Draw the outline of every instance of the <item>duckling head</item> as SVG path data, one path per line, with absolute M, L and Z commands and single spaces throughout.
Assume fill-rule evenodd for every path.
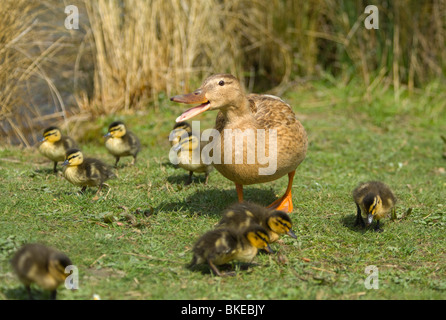
M 244 233 L 246 237 L 251 244 L 253 246 L 259 249 L 263 249 L 271 253 L 275 253 L 274 252 L 269 245 L 270 240 L 267 231 L 262 227 L 258 225 L 250 227 Z
M 190 124 L 184 121 L 182 122 L 176 123 L 169 136 L 169 140 L 171 141 L 171 145 L 177 145 L 180 141 L 180 140 L 185 138 L 191 135 L 192 130 Z
M 382 200 L 380 196 L 372 194 L 368 194 L 364 199 L 363 202 L 365 210 L 366 208 L 367 218 L 367 225 L 370 225 L 373 221 L 375 214 L 381 210 L 382 208 Z
M 82 152 L 78 149 L 69 149 L 66 153 L 66 160 L 61 164 L 64 166 L 78 166 L 83 163 L 84 158 Z
M 60 252 L 55 252 L 51 254 L 48 265 L 48 270 L 51 275 L 60 283 L 64 282 L 69 275 L 70 274 L 65 272 L 67 266 L 72 265 L 72 263 L 70 259 L 64 254 Z
M 40 142 L 47 141 L 53 143 L 54 143 L 60 140 L 62 136 L 61 133 L 60 129 L 57 127 L 52 126 L 47 128 L 46 128 L 43 133 L 43 137 L 40 141 Z
M 180 142 L 173 147 L 173 150 L 176 152 L 180 150 L 182 151 L 180 152 L 191 152 L 197 149 L 199 145 L 199 142 L 197 137 L 193 135 L 190 135 L 185 138 L 181 139 Z
M 120 138 L 126 134 L 126 128 L 123 122 L 119 121 L 118 121 L 111 123 L 108 129 L 108 132 L 104 137 Z
M 274 211 L 268 216 L 267 221 L 267 225 L 269 226 L 272 231 L 280 235 L 282 234 L 286 234 L 296 239 L 297 237 L 293 231 L 292 228 L 292 221 L 289 215 L 286 213 L 282 211 L 278 210 Z
M 200 104 L 200 105 L 187 110 L 175 120 L 179 122 L 187 120 L 206 111 L 220 109 L 224 112 L 228 109 L 235 111 L 241 107 L 241 102 L 245 96 L 244 90 L 238 79 L 229 74 L 217 74 L 207 78 L 200 88 L 189 94 L 179 95 L 173 97 L 169 100 L 176 102 L 188 104 Z

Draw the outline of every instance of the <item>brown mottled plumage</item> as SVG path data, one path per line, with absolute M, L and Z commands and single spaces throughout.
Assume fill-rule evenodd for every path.
M 65 268 L 73 263 L 70 260 L 65 254 L 54 249 L 40 244 L 32 243 L 34 244 L 27 244 L 20 248 L 13 257 L 11 261 L 11 264 L 20 281 L 24 284 L 30 299 L 32 299 L 30 284 L 35 283 L 43 289 L 51 291 L 51 298 L 56 300 L 57 289 L 65 280 L 69 274 L 65 273 Z
M 196 103 L 202 104 L 184 112 L 177 120 L 177 122 L 186 120 L 208 110 L 219 110 L 216 120 L 215 128 L 220 134 L 220 138 L 212 141 L 213 150 L 221 150 L 221 163 L 213 163 L 214 167 L 224 176 L 236 184 L 239 201 L 243 201 L 243 185 L 247 185 L 272 181 L 288 174 L 289 180 L 288 186 L 284 196 L 273 203 L 270 207 L 290 212 L 292 211 L 291 189 L 295 171 L 306 155 L 308 141 L 306 132 L 289 105 L 279 98 L 271 95 L 246 94 L 240 82 L 234 76 L 226 74 L 217 74 L 206 79 L 199 89 L 190 94 L 171 97 L 172 101 L 191 104 Z M 242 163 L 237 163 L 235 141 L 232 137 L 227 136 L 227 132 L 253 134 L 245 138 L 249 141 L 243 144 Z M 274 150 L 270 135 L 273 131 L 277 133 L 276 154 L 272 154 Z M 259 148 L 264 148 L 264 154 L 268 161 L 264 163 L 258 158 Z M 232 145 L 231 154 L 225 155 L 226 148 Z M 254 154 L 255 160 L 250 162 L 248 156 Z M 275 161 L 275 167 L 267 168 Z M 263 174 L 258 170 L 264 170 Z
M 354 189 L 352 195 L 357 207 L 357 212 L 355 225 L 360 225 L 364 227 L 365 225 L 363 218 L 367 219 L 367 225 L 369 225 L 375 220 L 377 221 L 375 229 L 377 231 L 381 231 L 379 224 L 381 219 L 388 216 L 388 215 L 395 205 L 396 199 L 393 193 L 389 187 L 383 183 L 378 181 L 368 181 L 370 182 L 361 183 Z

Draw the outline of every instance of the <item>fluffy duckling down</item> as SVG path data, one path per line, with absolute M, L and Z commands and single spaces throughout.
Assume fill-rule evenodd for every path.
M 57 174 L 57 163 L 65 160 L 66 151 L 72 148 L 77 148 L 77 144 L 71 137 L 63 135 L 58 127 L 52 126 L 45 129 L 43 133 L 43 137 L 40 141 L 38 148 L 39 152 L 44 156 L 54 162 L 53 172 Z
M 116 158 L 115 166 L 116 168 L 121 157 L 131 156 L 133 157 L 132 164 L 133 166 L 136 162 L 137 156 L 141 149 L 141 144 L 139 138 L 133 133 L 127 129 L 124 123 L 120 121 L 117 121 L 110 124 L 108 129 L 108 133 L 104 137 L 106 138 L 105 145 L 108 151 Z
M 355 225 L 360 225 L 364 228 L 366 224 L 371 225 L 374 219 L 376 222 L 375 231 L 383 231 L 380 228 L 380 220 L 388 216 L 392 209 L 394 209 L 396 203 L 396 199 L 391 189 L 385 184 L 379 181 L 368 181 L 370 182 L 361 183 L 354 189 L 352 194 L 357 208 L 357 212 Z M 367 220 L 365 225 L 363 218 Z
M 230 228 L 215 229 L 207 232 L 198 239 L 193 248 L 193 258 L 189 266 L 190 269 L 199 264 L 207 263 L 213 272 L 218 276 L 233 275 L 235 273 L 222 273 L 216 266 L 225 264 L 235 260 L 250 263 L 257 254 L 259 249 L 264 249 L 270 252 L 274 252 L 269 245 L 269 238 L 265 229 L 258 225 L 253 225 L 240 232 Z
M 281 235 L 288 235 L 291 237 L 296 239 L 297 237 L 292 229 L 293 224 L 289 214 L 282 211 L 269 209 L 254 203 L 246 202 L 239 203 L 236 203 L 230 206 L 223 212 L 222 217 L 216 227 L 229 227 L 237 230 L 241 230 L 251 225 L 255 225 L 256 224 L 262 226 L 268 232 L 270 243 L 276 242 Z
M 171 147 L 179 144 L 180 140 L 189 136 L 192 134 L 192 130 L 191 125 L 187 122 L 180 122 L 175 124 L 171 132 L 170 131 L 169 139 L 171 143 Z
M 96 198 L 104 185 L 108 187 L 110 192 L 110 187 L 104 182 L 116 176 L 111 167 L 110 167 L 100 160 L 93 158 L 85 158 L 82 152 L 77 149 L 69 149 L 66 154 L 66 161 L 63 163 L 64 167 L 63 175 L 68 181 L 74 185 L 82 187 L 81 192 L 83 193 L 87 187 L 98 187 L 95 198 Z
M 66 267 L 72 264 L 71 260 L 63 253 L 55 249 L 39 244 L 34 243 L 30 244 L 26 244 L 17 251 L 11 260 L 11 264 L 14 271 L 17 275 L 19 279 L 24 285 L 28 293 L 30 299 L 32 299 L 31 288 L 31 284 L 35 283 L 38 286 L 45 290 L 49 290 L 51 293 L 51 299 L 56 299 L 57 292 L 57 288 L 65 281 L 69 274 L 65 272 Z

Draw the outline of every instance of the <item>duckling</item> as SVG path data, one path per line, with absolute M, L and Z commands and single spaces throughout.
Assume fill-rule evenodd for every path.
M 119 121 L 111 123 L 108 129 L 108 133 L 103 137 L 106 137 L 105 145 L 108 151 L 116 158 L 115 167 L 117 167 L 120 157 L 129 156 L 133 156 L 132 165 L 134 165 L 136 161 L 137 155 L 141 149 L 140 141 L 137 136 L 133 133 L 127 130 L 123 122 Z
M 383 231 L 380 228 L 380 220 L 388 215 L 390 211 L 395 207 L 396 199 L 393 193 L 389 187 L 383 183 L 378 181 L 370 181 L 357 185 L 359 186 L 353 190 L 353 198 L 357 207 L 357 212 L 355 225 L 360 225 L 365 228 L 365 224 L 362 218 L 367 218 L 367 225 L 370 225 L 375 219 L 377 222 L 375 227 L 375 231 Z
M 172 147 L 178 145 L 182 137 L 186 137 L 192 134 L 192 129 L 189 123 L 187 122 L 180 122 L 175 124 L 172 130 L 169 135 L 169 140 L 171 144 Z M 169 154 L 169 158 L 174 167 L 177 168 L 179 167 L 178 164 L 179 163 L 178 158 L 176 153 L 172 152 Z
M 205 173 L 205 180 L 204 184 L 207 185 L 209 177 L 209 173 L 213 170 L 213 166 L 205 163 L 206 159 L 204 161 L 201 157 L 201 151 L 205 144 L 206 143 L 200 143 L 199 139 L 195 135 L 191 134 L 185 136 L 181 136 L 178 143 L 172 147 L 172 151 L 177 152 L 176 158 L 171 158 L 171 160 L 176 159 L 178 166 L 184 169 L 189 171 L 189 176 L 186 185 L 192 184 L 192 177 L 194 172 L 201 173 Z M 170 156 L 173 154 L 171 152 Z
M 235 273 L 224 273 L 220 272 L 216 265 L 222 265 L 234 260 L 245 262 L 251 262 L 256 255 L 259 249 L 264 249 L 270 252 L 274 252 L 269 245 L 269 238 L 265 229 L 258 225 L 253 225 L 240 232 L 230 228 L 215 229 L 207 232 L 199 238 L 194 246 L 193 251 L 194 255 L 192 260 L 188 267 L 193 268 L 196 264 L 208 263 L 213 272 L 218 276 L 233 275 Z
M 70 273 L 65 273 L 65 268 L 72 264 L 71 260 L 63 253 L 55 249 L 39 244 L 33 243 L 31 244 L 26 244 L 18 250 L 11 260 L 11 264 L 20 281 L 24 284 L 29 296 L 29 299 L 32 299 L 31 290 L 31 284 L 34 283 L 43 289 L 51 291 L 51 299 L 56 300 L 57 288 L 65 281 L 69 274 Z
M 169 140 L 171 141 L 171 146 L 175 146 L 179 143 L 181 139 L 191 135 L 192 134 L 192 130 L 191 125 L 187 122 L 180 122 L 175 124 L 169 136 Z
M 253 203 L 245 202 L 237 203 L 230 206 L 223 212 L 223 216 L 217 225 L 217 227 L 230 227 L 239 230 L 243 229 L 250 225 L 257 224 L 263 227 L 267 232 L 271 243 L 276 242 L 282 234 L 286 234 L 296 239 L 297 237 L 292 229 L 292 221 L 289 215 L 282 211 L 269 209 Z
M 77 149 L 69 149 L 66 154 L 66 159 L 63 164 L 65 167 L 63 173 L 64 177 L 72 184 L 82 187 L 81 192 L 82 193 L 86 190 L 87 186 L 97 186 L 99 187 L 96 193 L 95 198 L 96 200 L 101 190 L 103 185 L 107 186 L 110 192 L 110 186 L 105 183 L 106 180 L 116 177 L 111 168 L 100 160 L 92 158 L 84 158 L 83 153 Z
M 77 148 L 77 144 L 71 137 L 62 135 L 60 129 L 54 126 L 52 126 L 45 129 L 43 133 L 43 138 L 39 141 L 40 143 L 38 147 L 40 153 L 54 162 L 53 172 L 57 174 L 57 162 L 65 160 L 65 155 L 67 150 L 71 148 Z

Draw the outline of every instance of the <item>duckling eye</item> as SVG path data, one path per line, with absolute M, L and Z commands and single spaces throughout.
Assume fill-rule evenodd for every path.
M 224 86 L 225 82 L 222 80 L 220 80 L 218 84 L 221 86 Z
M 68 161 L 70 161 L 78 157 L 78 155 L 73 155 L 75 156 L 68 157 Z

